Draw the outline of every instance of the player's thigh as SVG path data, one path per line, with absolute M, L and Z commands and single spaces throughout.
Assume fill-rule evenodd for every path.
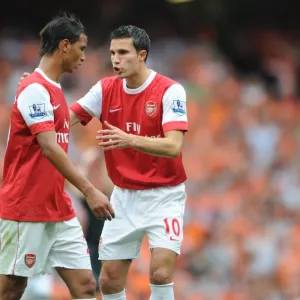
M 115 212 L 115 219 L 105 222 L 99 245 L 99 259 L 103 261 L 108 260 L 124 260 L 138 258 L 140 252 L 141 242 L 146 232 L 141 227 L 137 208 L 138 206 L 138 202 L 133 191 L 119 188 L 115 188 L 111 197 L 111 202 Z
M 174 187 L 165 187 L 157 189 L 153 189 L 152 193 L 152 207 L 145 218 L 145 226 L 148 236 L 150 249 L 159 248 L 163 248 L 171 250 L 180 255 L 180 250 L 183 238 L 183 217 L 186 199 L 185 186 L 182 184 Z
M 82 228 L 77 218 L 72 219 L 67 221 L 61 222 L 58 225 L 57 233 L 55 241 L 51 248 L 48 258 L 46 268 L 48 273 L 53 273 L 54 269 L 59 267 L 62 268 L 74 270 L 91 270 L 90 256 L 86 240 L 85 239 Z
M 25 277 L 29 277 L 43 273 L 49 252 L 55 237 L 55 224 L 51 223 L 29 222 L 20 222 L 0 219 L 1 246 L 0 251 L 0 274 L 21 276 Z

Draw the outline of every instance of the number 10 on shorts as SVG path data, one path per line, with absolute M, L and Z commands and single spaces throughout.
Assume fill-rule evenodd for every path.
M 170 238 L 170 240 L 174 240 L 174 241 L 178 240 L 181 233 L 181 228 L 179 220 L 176 218 L 165 218 L 164 221 L 165 228 L 165 232 Z

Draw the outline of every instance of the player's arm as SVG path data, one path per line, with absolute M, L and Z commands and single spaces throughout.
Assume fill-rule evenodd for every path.
M 77 124 L 78 123 L 82 122 L 81 121 L 73 111 L 69 109 L 70 117 L 70 121 L 71 127 Z
M 95 137 L 99 140 L 103 140 L 99 144 L 105 151 L 115 149 L 121 149 L 130 147 L 145 153 L 156 156 L 171 158 L 175 158 L 179 156 L 183 143 L 183 138 L 184 134 L 183 131 L 177 130 L 171 130 L 165 133 L 165 137 L 161 138 L 152 138 L 129 134 L 114 126 L 113 126 L 105 121 L 104 124 L 109 129 L 105 129 L 97 131 L 102 135 Z
M 95 84 L 85 96 L 69 106 L 71 122 L 71 126 L 72 126 L 80 122 L 82 125 L 86 125 L 94 117 L 100 118 L 102 111 L 102 90 L 101 83 L 100 81 Z
M 186 112 L 186 94 L 183 87 L 179 84 L 175 84 L 166 91 L 163 100 L 163 115 L 162 126 L 164 133 L 164 137 L 160 138 L 152 138 L 130 134 L 129 134 L 106 122 L 103 124 L 109 129 L 104 129 L 97 132 L 103 135 L 97 136 L 97 139 L 102 141 L 98 144 L 105 150 L 117 149 L 131 147 L 142 152 L 152 155 L 157 156 L 172 158 L 179 156 L 183 143 L 184 132 L 187 131 L 188 127 Z
M 172 158 L 179 157 L 183 143 L 184 132 L 176 130 L 172 130 L 165 133 L 165 138 L 152 138 L 134 135 L 131 138 L 130 147 L 145 153 L 156 156 Z
M 37 140 L 42 150 L 43 156 L 47 158 L 56 169 L 71 183 L 79 190 L 84 194 L 89 205 L 94 214 L 98 217 L 104 217 L 111 220 L 111 216 L 114 216 L 113 210 L 106 197 L 95 188 L 75 167 L 72 163 L 63 149 L 57 144 L 56 139 L 56 131 L 44 131 L 37 134 L 36 135 Z M 99 201 L 102 198 L 103 205 L 100 205 Z
M 64 150 L 60 147 L 56 140 L 56 131 L 53 130 L 49 131 L 44 131 L 36 134 L 36 138 L 42 150 L 43 156 L 47 158 L 62 175 L 71 183 L 76 187 L 85 195 L 86 195 L 94 188 L 92 184 L 82 176 L 71 162 Z
M 85 195 L 86 200 L 96 217 L 102 217 L 110 219 L 114 216 L 113 210 L 107 198 L 99 191 L 79 172 L 77 170 L 61 147 L 57 144 L 54 120 L 53 109 L 48 91 L 41 84 L 34 83 L 25 88 L 19 96 L 17 100 L 17 107 L 29 129 L 36 138 L 42 150 L 42 153 L 65 178 L 69 181 Z M 39 107 L 39 114 L 35 113 Z

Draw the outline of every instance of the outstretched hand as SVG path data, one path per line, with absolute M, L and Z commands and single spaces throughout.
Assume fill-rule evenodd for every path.
M 96 136 L 96 140 L 100 140 L 99 146 L 105 150 L 120 149 L 131 147 L 132 138 L 131 134 L 129 134 L 123 131 L 117 127 L 110 124 L 106 121 L 104 122 L 105 126 L 109 129 L 103 129 L 96 132 L 102 135 L 100 135 Z
M 20 85 L 23 79 L 30 75 L 30 73 L 26 72 L 24 72 L 22 77 L 20 79 L 18 83 L 18 85 Z

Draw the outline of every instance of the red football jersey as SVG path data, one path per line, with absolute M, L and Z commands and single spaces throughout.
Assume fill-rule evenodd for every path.
M 42 155 L 41 150 L 35 135 L 41 132 L 55 130 L 58 143 L 66 153 L 68 149 L 70 117 L 68 107 L 61 86 L 50 79 L 39 69 L 36 69 L 32 74 L 24 79 L 18 89 L 15 101 L 12 108 L 10 129 L 7 147 L 4 162 L 3 181 L 0 193 L 0 218 L 11 220 L 41 222 L 55 222 L 72 219 L 75 215 L 74 211 L 71 204 L 71 200 L 64 191 L 64 187 L 65 179 L 46 158 Z
M 106 121 L 115 126 L 128 133 L 155 138 L 160 138 L 164 137 L 165 132 L 172 130 L 179 130 L 186 131 L 188 127 L 186 111 L 186 95 L 183 87 L 179 84 L 168 78 L 151 71 L 150 76 L 142 86 L 136 89 L 131 89 L 127 88 L 125 79 L 120 79 L 114 76 L 102 79 L 81 99 L 77 102 L 71 105 L 70 109 L 81 119 L 83 124 L 88 123 L 94 115 L 102 121 Z M 186 180 L 186 176 L 182 161 L 182 155 L 176 158 L 166 158 L 149 155 L 140 151 L 130 148 L 124 149 L 116 149 L 104 152 L 108 174 L 115 185 L 124 188 L 139 190 L 164 186 L 173 186 L 181 183 Z

